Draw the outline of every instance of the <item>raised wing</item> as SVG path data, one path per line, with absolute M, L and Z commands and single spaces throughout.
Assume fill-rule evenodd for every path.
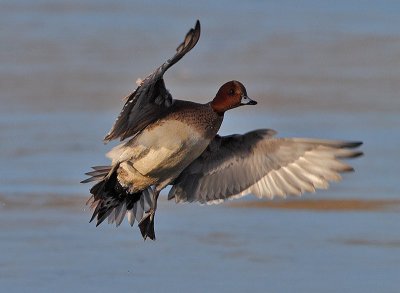
M 151 74 L 143 80 L 138 88 L 126 98 L 126 102 L 114 125 L 104 139 L 105 142 L 115 139 L 120 138 L 121 141 L 128 137 L 134 136 L 149 124 L 155 121 L 159 115 L 164 113 L 168 107 L 172 106 L 172 97 L 165 86 L 163 78 L 164 73 L 173 65 L 177 62 L 197 44 L 200 36 L 200 23 L 198 20 L 195 25 L 187 34 L 182 44 L 178 46 L 176 54 L 159 67 Z
M 330 181 L 338 181 L 342 178 L 339 173 L 353 171 L 352 167 L 339 160 L 359 156 L 363 153 L 352 149 L 361 146 L 362 142 L 350 142 L 295 138 L 274 138 L 276 131 L 265 129 L 252 131 L 243 135 L 234 135 L 222 137 L 217 136 L 201 156 L 185 169 L 175 181 L 169 195 L 169 199 L 174 198 L 178 202 L 188 202 L 197 201 L 203 203 L 217 203 L 230 198 L 236 198 L 249 194 L 253 194 L 259 197 L 273 198 L 274 196 L 299 195 L 305 192 L 314 192 L 316 188 L 327 189 Z

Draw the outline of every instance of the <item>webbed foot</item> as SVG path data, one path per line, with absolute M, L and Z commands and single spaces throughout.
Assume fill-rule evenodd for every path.
M 145 215 L 142 219 L 138 225 L 142 235 L 142 236 L 145 241 L 148 237 L 149 238 L 154 241 L 155 240 L 154 221 L 154 212 L 151 212 L 151 211 Z

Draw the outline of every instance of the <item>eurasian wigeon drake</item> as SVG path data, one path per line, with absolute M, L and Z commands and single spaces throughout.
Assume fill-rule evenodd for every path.
M 194 28 L 190 30 L 174 56 L 168 60 L 142 81 L 135 91 L 127 97 L 126 103 L 112 128 L 105 138 L 105 142 L 116 139 L 124 142 L 112 149 L 107 155 L 112 161 L 111 166 L 101 166 L 93 167 L 94 171 L 86 173 L 92 177 L 81 182 L 99 181 L 90 189 L 92 196 L 89 201 L 94 211 L 91 220 L 96 219 L 98 225 L 107 218 L 110 223 L 120 224 L 126 215 L 131 226 L 137 219 L 143 238 L 155 239 L 154 226 L 154 218 L 159 194 L 167 185 L 172 185 L 168 198 L 180 202 L 217 203 L 249 194 L 253 194 L 261 198 L 271 198 L 275 196 L 300 195 L 305 192 L 314 192 L 317 188 L 326 189 L 329 181 L 337 181 L 341 179 L 339 173 L 353 170 L 353 168 L 339 160 L 359 156 L 363 153 L 352 149 L 361 146 L 361 142 L 352 142 L 296 138 L 275 138 L 276 131 L 268 129 L 255 130 L 242 135 L 221 136 L 217 135 L 226 111 L 244 105 L 257 105 L 255 101 L 249 98 L 243 84 L 237 81 L 230 81 L 221 86 L 213 100 L 205 104 L 173 99 L 165 86 L 163 76 L 165 72 L 195 46 L 200 36 L 200 24 L 198 20 Z

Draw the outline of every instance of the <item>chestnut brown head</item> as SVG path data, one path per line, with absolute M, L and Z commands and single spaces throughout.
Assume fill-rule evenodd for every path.
M 247 94 L 246 90 L 242 83 L 238 81 L 229 81 L 221 86 L 212 102 L 211 101 L 211 106 L 216 113 L 222 114 L 226 111 L 240 106 L 247 105 L 256 105 L 257 102 L 249 98 Z

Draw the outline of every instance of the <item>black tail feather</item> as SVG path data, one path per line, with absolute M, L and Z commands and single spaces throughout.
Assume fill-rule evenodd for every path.
M 94 170 L 85 174 L 93 176 L 81 182 L 99 181 L 91 187 L 90 192 L 92 195 L 86 203 L 93 211 L 90 222 L 95 221 L 97 227 L 108 218 L 108 223 L 114 223 L 119 226 L 127 214 L 128 222 L 132 227 L 136 219 L 139 224 L 142 233 L 144 233 L 144 227 L 146 227 L 146 238 L 155 239 L 154 230 L 154 220 L 142 222 L 143 218 L 149 216 L 144 213 L 153 206 L 153 202 L 155 198 L 153 189 L 150 187 L 142 191 L 136 193 L 132 193 L 120 184 L 117 177 L 117 165 L 113 168 L 109 166 L 97 166 L 91 168 Z
M 111 170 L 111 166 L 94 166 L 90 168 L 94 169 L 92 170 L 101 171 L 107 171 L 105 170 L 109 171 Z
M 84 174 L 92 177 L 90 177 L 80 182 L 82 183 L 86 183 L 94 181 L 98 181 L 106 177 L 111 170 L 111 166 L 95 166 L 91 168 L 95 171 L 91 171 Z
M 88 173 L 88 175 L 100 177 L 98 174 L 102 174 L 101 180 L 94 185 L 90 190 L 92 196 L 87 203 L 94 211 L 90 221 L 91 222 L 96 219 L 96 226 L 100 225 L 105 219 L 109 218 L 109 222 L 111 223 L 115 222 L 117 226 L 121 223 L 127 211 L 131 211 L 134 212 L 134 219 L 139 211 L 144 208 L 144 207 L 140 200 L 142 196 L 142 192 L 134 193 L 129 193 L 129 191 L 120 184 L 117 178 L 116 168 L 111 175 L 107 173 L 111 170 L 111 167 L 93 167 L 94 171 Z M 137 207 L 137 204 L 141 204 L 141 207 Z

